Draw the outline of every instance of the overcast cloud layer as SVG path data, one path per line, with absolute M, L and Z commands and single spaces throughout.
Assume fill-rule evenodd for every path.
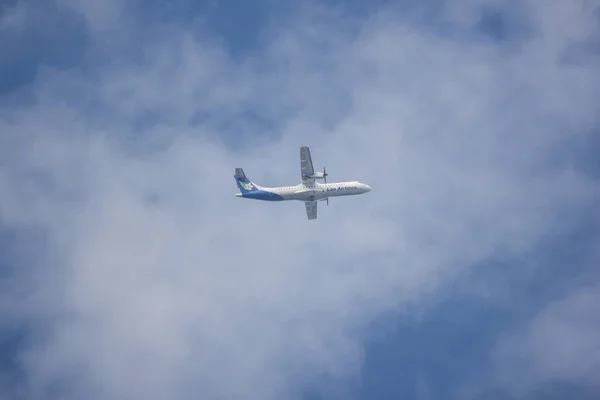
M 115 2 L 60 1 L 45 18 L 37 8 L 20 1 L 1 11 L 0 32 L 13 47 L 29 33 L 62 28 L 86 32 L 64 66 L 45 61 L 30 83 L 5 90 L 0 99 L 0 247 L 7 248 L 0 277 L 0 328 L 21 339 L 10 355 L 13 372 L 2 373 L 0 394 L 12 398 L 45 399 L 295 399 L 326 380 L 359 377 L 369 324 L 385 313 L 424 308 L 442 297 L 438 290 L 493 257 L 526 254 L 548 235 L 570 232 L 576 222 L 587 218 L 600 198 L 597 176 L 587 162 L 598 148 L 598 106 L 600 99 L 598 1 L 519 2 L 506 9 L 500 2 L 462 1 L 432 13 L 429 4 L 410 10 L 390 5 L 361 16 L 334 6 L 307 5 L 269 21 L 255 41 L 255 50 L 239 54 L 202 19 L 145 23 L 147 15 L 130 4 Z M 598 345 L 600 291 L 597 280 L 545 308 L 530 321 L 507 329 L 490 355 L 494 365 L 484 383 L 463 383 L 455 396 L 475 396 L 493 384 L 519 396 L 552 379 L 596 387 L 600 369 Z M 316 170 L 326 165 L 330 180 L 361 180 L 374 187 L 370 193 L 319 204 L 319 219 L 308 222 L 302 202 L 273 204 L 235 199 L 234 167 L 243 167 L 250 178 L 261 185 L 286 185 L 298 183 L 300 145 L 310 145 Z M 597 250 L 584 262 L 598 264 Z M 500 27 L 485 20 L 500 15 Z M 535 276 L 535 262 L 525 272 Z

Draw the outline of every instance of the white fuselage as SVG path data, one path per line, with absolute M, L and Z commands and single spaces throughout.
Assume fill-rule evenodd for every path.
M 269 192 L 281 197 L 282 200 L 312 201 L 321 200 L 332 197 L 363 194 L 370 191 L 371 187 L 361 182 L 355 181 L 349 182 L 321 183 L 316 182 L 309 184 L 300 184 L 292 186 L 274 187 L 264 187 L 254 184 L 259 191 Z M 237 194 L 241 197 L 241 194 Z

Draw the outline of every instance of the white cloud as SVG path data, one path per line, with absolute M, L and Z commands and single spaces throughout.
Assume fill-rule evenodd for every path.
M 591 383 L 597 382 L 597 378 L 600 374 L 600 341 L 597 334 L 600 329 L 600 287 L 593 287 L 575 294 L 563 301 L 553 305 L 538 316 L 534 321 L 531 328 L 532 347 L 534 354 L 535 368 L 547 376 L 577 381 L 581 377 Z
M 553 156 L 568 147 L 573 134 L 585 135 L 594 123 L 600 83 L 594 61 L 576 67 L 558 63 L 569 30 L 543 25 L 551 34 L 525 41 L 518 52 L 504 52 L 488 44 L 445 39 L 396 22 L 386 13 L 367 21 L 358 37 L 336 27 L 347 22 L 329 14 L 308 20 L 302 15 L 288 27 L 274 29 L 264 56 L 237 62 L 219 45 L 175 28 L 139 44 L 146 61 L 103 67 L 93 73 L 46 71 L 33 86 L 37 103 L 1 111 L 2 155 L 8 161 L 0 167 L 0 217 L 7 226 L 31 224 L 48 230 L 52 256 L 21 270 L 14 291 L 2 297 L 3 315 L 33 323 L 41 330 L 21 354 L 33 397 L 41 398 L 49 386 L 59 384 L 67 398 L 293 398 L 297 388 L 325 373 L 340 376 L 359 371 L 361 356 L 359 331 L 381 313 L 420 300 L 453 275 L 495 251 L 519 251 L 532 245 L 540 235 L 561 227 L 555 215 L 592 202 L 597 193 L 585 174 L 573 168 L 553 168 Z M 266 204 L 234 198 L 233 168 L 243 166 L 250 177 L 262 184 L 297 182 L 299 173 L 298 145 L 310 144 L 317 168 L 326 163 L 331 180 L 360 179 L 375 188 L 365 196 L 330 201 L 330 208 L 320 207 L 318 220 L 308 222 L 302 203 Z M 267 138 L 239 113 L 252 109 L 281 131 Z M 136 133 L 132 126 L 147 113 L 159 116 L 157 125 Z M 230 147 L 239 129 L 245 133 L 242 150 Z M 102 42 L 101 30 L 91 40 Z M 588 17 L 575 13 L 574 21 Z M 259 144 L 250 146 L 253 135 Z
M 597 377 L 600 373 L 600 340 L 597 335 L 600 328 L 599 310 L 600 286 L 595 284 L 570 293 L 563 299 L 551 303 L 524 326 L 507 334 L 498 344 L 493 355 L 494 362 L 497 369 L 496 382 L 514 389 L 515 393 L 522 394 L 531 391 L 540 385 L 551 382 L 569 382 L 599 389 Z

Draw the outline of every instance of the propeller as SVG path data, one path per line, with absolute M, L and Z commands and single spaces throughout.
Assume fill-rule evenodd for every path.
M 327 183 L 327 175 L 325 166 L 324 165 L 323 175 L 324 183 Z M 329 204 L 329 199 L 327 196 L 326 201 L 327 207 Z

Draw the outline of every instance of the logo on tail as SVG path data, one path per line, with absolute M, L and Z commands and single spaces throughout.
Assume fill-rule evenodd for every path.
M 242 180 L 238 179 L 237 182 L 239 186 L 248 191 L 255 189 L 254 185 L 250 182 L 245 182 Z
M 234 176 L 239 187 L 242 192 L 243 193 L 258 190 L 252 182 L 246 177 L 244 172 L 242 168 L 236 168 L 235 170 L 235 174 Z

